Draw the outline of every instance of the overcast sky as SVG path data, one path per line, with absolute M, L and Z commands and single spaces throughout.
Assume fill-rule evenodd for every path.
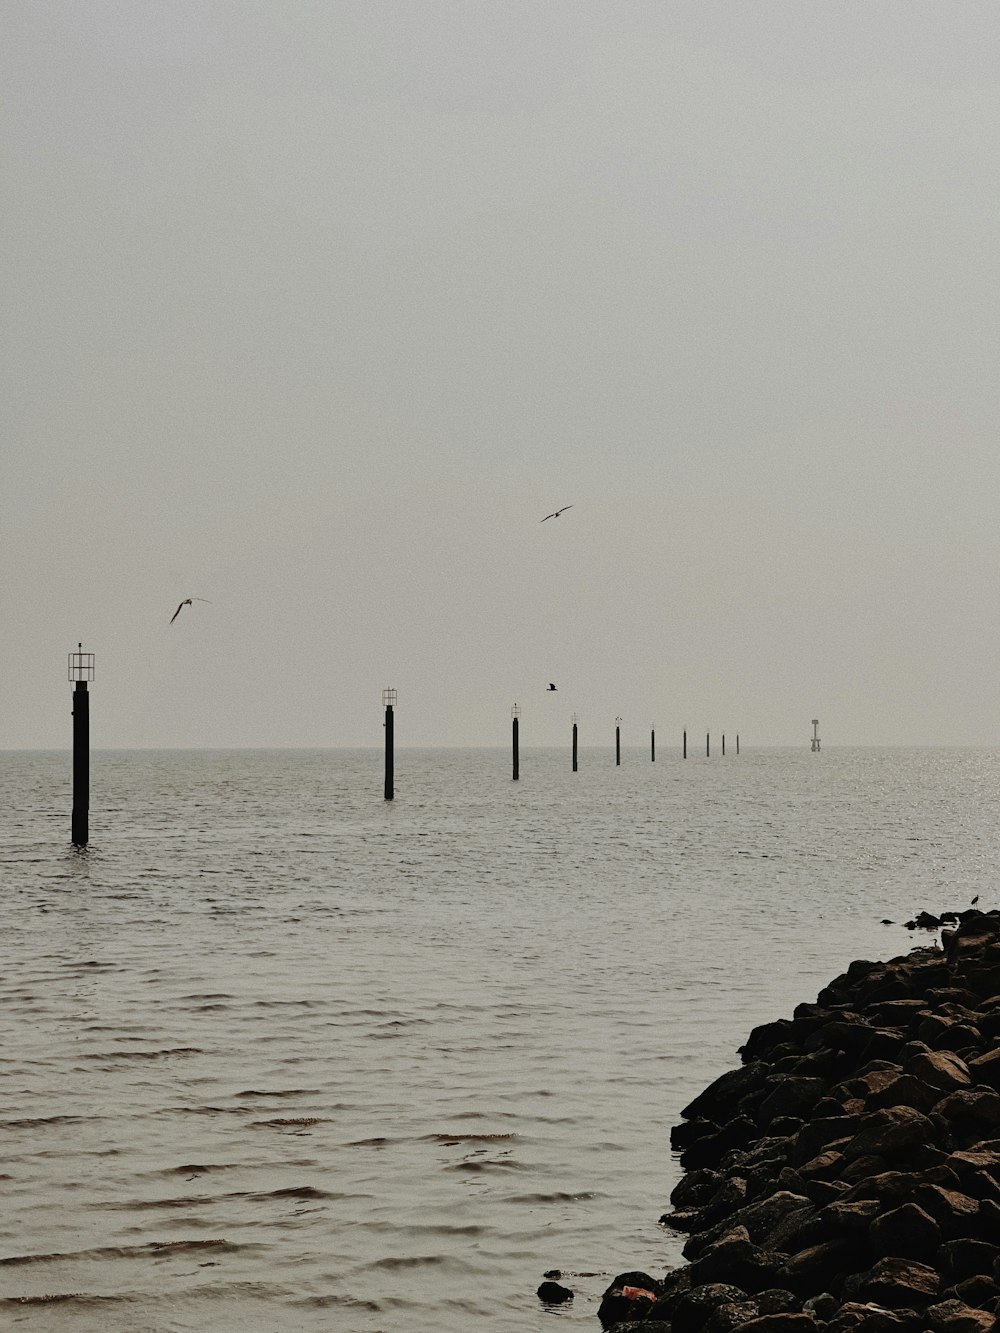
M 84 0 L 3 0 L 5 346 L 0 514 L 0 748 L 70 744 L 66 655 L 79 639 L 98 656 L 91 717 L 94 746 L 381 745 L 381 688 L 398 688 L 397 744 L 507 744 L 510 703 L 521 702 L 523 743 L 564 743 L 575 710 L 587 742 L 608 739 L 620 713 L 626 741 L 725 730 L 751 745 L 807 743 L 814 715 L 828 744 L 1000 744 L 998 238 L 1000 6 L 993 0 L 786 0 Z M 167 624 L 179 599 L 208 598 Z

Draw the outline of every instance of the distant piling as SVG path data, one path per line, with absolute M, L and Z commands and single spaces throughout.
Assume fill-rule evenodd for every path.
M 385 773 L 384 794 L 385 800 L 394 800 L 394 708 L 397 698 L 397 691 L 392 688 L 385 688 L 382 693 L 382 699 L 385 709 L 384 727 L 385 731 Z
M 655 729 L 651 729 L 651 762 L 655 762 L 656 757 L 655 748 Z
M 687 733 L 686 728 L 683 732 L 682 751 L 682 755 L 683 759 L 687 759 Z
M 511 709 L 512 725 L 512 747 L 513 781 L 519 781 L 519 716 L 520 712 L 519 705 L 515 702 Z
M 736 735 L 736 755 L 739 756 L 740 752 L 740 737 L 738 732 Z
M 75 846 L 85 847 L 89 840 L 89 697 L 88 682 L 94 679 L 94 654 L 82 651 L 82 643 L 78 643 L 78 650 L 68 656 L 68 677 L 74 688 L 72 697 L 73 739 L 73 780 L 71 822 L 71 841 Z
M 616 721 L 615 735 L 616 757 L 616 766 L 620 766 L 621 762 L 621 747 L 620 730 L 621 718 L 617 716 Z
M 577 714 L 572 714 L 572 772 L 578 772 L 578 733 Z
M 710 732 L 706 736 L 706 757 L 710 757 Z
M 721 753 L 722 757 L 725 757 L 726 751 L 726 742 L 725 733 L 722 733 L 721 738 Z

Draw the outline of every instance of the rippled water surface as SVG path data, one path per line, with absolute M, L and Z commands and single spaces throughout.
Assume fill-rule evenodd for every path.
M 69 754 L 0 754 L 0 864 L 4 909 L 0 946 L 0 1325 L 41 1333 L 336 1330 L 340 1333 L 515 1333 L 597 1327 L 596 1304 L 609 1276 L 626 1267 L 662 1268 L 679 1260 L 679 1241 L 657 1225 L 678 1171 L 667 1138 L 682 1106 L 724 1068 L 753 1024 L 789 1013 L 856 957 L 892 957 L 915 943 L 910 933 L 879 920 L 997 898 L 1000 756 L 994 751 L 930 750 L 748 751 L 722 759 L 636 752 L 583 751 L 576 776 L 562 753 L 522 751 L 520 783 L 512 784 L 504 751 L 399 751 L 396 802 L 383 802 L 377 752 L 95 752 L 89 850 L 69 847 Z M 533 1295 L 544 1271 L 556 1266 L 577 1295 L 572 1305 L 547 1312 Z

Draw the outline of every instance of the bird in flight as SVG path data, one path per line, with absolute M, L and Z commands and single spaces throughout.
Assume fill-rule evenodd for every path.
M 545 516 L 541 521 L 542 522 L 546 521 L 550 518 L 559 516 L 563 512 L 574 506 L 572 505 L 567 505 Z
M 557 688 L 554 683 L 550 683 L 548 686 L 548 691 L 556 691 Z
M 180 602 L 169 623 L 172 624 L 176 619 L 185 605 L 192 605 L 195 600 L 204 602 L 208 602 L 209 599 L 206 599 L 198 597 L 188 597 Z

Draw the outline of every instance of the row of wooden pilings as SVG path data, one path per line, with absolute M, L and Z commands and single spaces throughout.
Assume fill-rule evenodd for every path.
M 394 709 L 398 691 L 386 688 L 383 692 L 385 743 L 385 774 L 384 795 L 386 800 L 394 800 Z M 512 775 L 514 782 L 519 780 L 519 728 L 520 708 L 516 702 L 511 708 L 512 726 Z M 578 771 L 578 717 L 573 713 L 572 718 L 571 765 L 573 773 Z M 615 718 L 615 748 L 616 766 L 621 766 L 621 729 L 622 717 Z M 656 761 L 656 748 L 655 729 L 650 730 L 650 762 Z M 682 758 L 688 759 L 688 731 L 684 729 L 682 735 Z M 711 757 L 711 733 L 706 733 L 705 749 L 706 757 Z M 721 755 L 726 756 L 726 734 L 721 734 Z M 737 732 L 735 739 L 735 754 L 740 755 L 740 738 Z
M 89 684 L 94 678 L 94 654 L 82 651 L 82 644 L 78 644 L 78 651 L 69 655 L 69 679 L 73 686 L 73 789 L 71 819 L 71 841 L 76 846 L 86 846 L 89 840 Z M 394 711 L 397 700 L 397 690 L 388 688 L 383 691 L 385 746 L 385 769 L 384 796 L 386 800 L 394 800 Z M 515 703 L 511 709 L 513 780 L 519 780 L 519 706 Z M 578 771 L 578 715 L 572 714 L 572 772 Z M 621 766 L 621 717 L 615 717 L 615 747 L 616 765 Z M 650 732 L 650 759 L 656 762 L 655 728 Z M 688 734 L 685 728 L 682 739 L 682 756 L 688 758 Z M 711 733 L 706 735 L 706 757 L 711 755 Z M 722 756 L 726 755 L 726 738 L 723 732 L 721 742 Z M 736 735 L 736 755 L 740 753 L 740 738 Z

